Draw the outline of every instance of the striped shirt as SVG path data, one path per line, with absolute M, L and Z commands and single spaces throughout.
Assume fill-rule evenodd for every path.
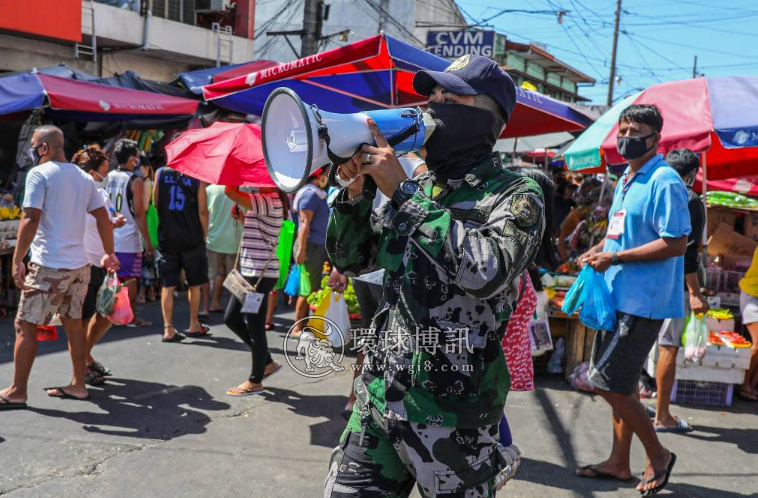
M 240 261 L 240 271 L 244 277 L 256 277 L 261 275 L 261 272 L 265 266 L 264 278 L 279 278 L 279 260 L 275 253 L 283 219 L 283 208 L 277 192 L 270 194 L 250 194 L 252 208 L 247 211 L 244 220 L 244 228 Z

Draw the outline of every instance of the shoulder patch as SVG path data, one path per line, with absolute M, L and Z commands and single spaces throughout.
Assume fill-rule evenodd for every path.
M 540 212 L 540 207 L 530 195 L 520 193 L 512 195 L 511 207 L 511 211 L 515 219 L 517 225 L 521 228 L 531 228 L 537 223 Z

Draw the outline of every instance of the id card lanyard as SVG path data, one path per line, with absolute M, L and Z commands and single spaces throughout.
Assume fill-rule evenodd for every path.
M 637 173 L 631 176 L 631 179 L 628 173 L 622 184 L 622 193 L 621 208 L 613 214 L 609 222 L 607 233 L 607 237 L 614 240 L 617 240 L 624 234 L 626 211 L 624 207 L 625 197 L 632 184 L 636 179 Z

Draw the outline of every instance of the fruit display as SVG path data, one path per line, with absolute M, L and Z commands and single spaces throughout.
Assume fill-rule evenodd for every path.
M 727 346 L 735 348 L 749 348 L 752 346 L 751 342 L 747 340 L 740 334 L 736 332 L 711 332 L 709 335 L 708 343 L 719 346 Z
M 708 206 L 719 206 L 743 208 L 750 209 L 754 209 L 758 208 L 758 201 L 744 195 L 736 193 L 723 191 L 709 191 L 706 195 Z
M 6 249 L 15 247 L 18 229 L 22 212 L 18 206 L 9 207 L 8 204 L 12 203 L 12 196 L 5 194 L 2 199 L 4 206 L 0 206 L 0 249 Z
M 350 280 L 348 280 L 348 285 L 344 293 L 344 297 L 351 319 L 355 319 L 356 315 L 360 317 L 360 310 L 354 289 Z M 307 301 L 313 311 L 314 311 L 328 294 L 331 289 L 327 285 L 329 278 L 330 277 L 326 276 L 322 279 L 321 286 L 321 291 L 317 292 L 311 293 L 307 299 Z

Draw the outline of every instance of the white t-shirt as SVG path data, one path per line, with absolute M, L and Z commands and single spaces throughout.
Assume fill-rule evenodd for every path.
M 88 213 L 104 206 L 102 196 L 97 193 L 97 187 L 90 175 L 71 163 L 55 162 L 50 161 L 32 168 L 26 178 L 25 194 L 23 204 L 23 208 L 36 208 L 42 211 L 39 227 L 31 246 L 31 261 L 41 266 L 57 269 L 78 269 L 86 266 L 88 262 L 84 247 L 84 238 Z
M 108 178 L 107 192 L 117 213 L 123 215 L 126 220 L 126 224 L 117 230 L 114 230 L 114 240 L 115 252 L 120 253 L 139 253 L 143 252 L 142 238 L 128 201 L 132 194 L 127 194 L 127 188 L 130 187 L 129 182 L 134 173 L 130 171 L 122 170 L 114 170 L 109 173 Z
M 98 231 L 95 217 L 89 214 L 86 219 L 86 224 L 84 246 L 88 261 L 91 265 L 99 267 L 103 256 L 106 254 Z M 104 189 L 98 188 L 98 192 L 103 199 L 104 205 L 109 212 L 109 218 L 112 207 L 113 207 L 108 194 Z

